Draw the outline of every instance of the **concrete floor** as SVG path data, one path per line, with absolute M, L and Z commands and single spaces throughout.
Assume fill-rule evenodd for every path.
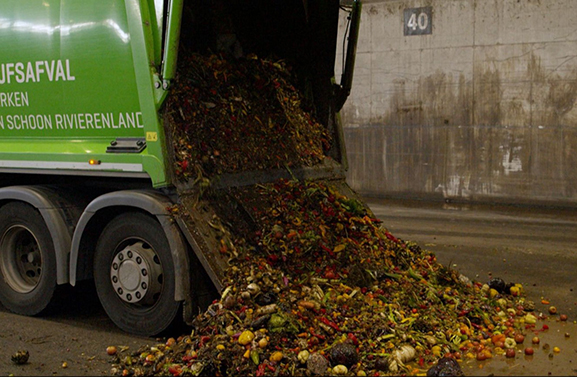
M 549 306 L 554 305 L 558 310 L 558 314 L 568 314 L 568 322 L 560 322 L 557 316 L 552 316 L 545 321 L 551 329 L 538 333 L 541 343 L 533 356 L 525 357 L 520 346 L 518 356 L 514 359 L 507 359 L 503 356 L 482 363 L 474 360 L 462 364 L 465 375 L 577 375 L 577 210 L 507 206 L 479 206 L 413 201 L 384 200 L 365 198 L 376 216 L 383 220 L 385 226 L 392 234 L 405 240 L 415 241 L 423 248 L 434 252 L 441 263 L 453 267 L 473 280 L 486 282 L 492 277 L 500 277 L 507 282 L 522 283 L 528 298 L 537 304 L 537 312 L 548 313 Z M 528 334 L 524 346 L 529 346 L 534 334 Z M 559 347 L 561 352 L 553 354 L 552 347 Z M 549 300 L 549 305 L 541 304 L 542 299 Z
M 500 355 L 483 362 L 472 360 L 461 362 L 466 376 L 489 376 L 536 375 L 577 376 L 577 281 L 575 274 L 577 263 L 577 211 L 512 207 L 463 206 L 368 199 L 369 206 L 395 236 L 419 243 L 422 247 L 435 252 L 442 264 L 450 265 L 472 279 L 485 282 L 491 277 L 500 277 L 506 280 L 523 284 L 529 299 L 536 301 L 538 311 L 547 312 L 548 306 L 540 303 L 543 297 L 558 308 L 558 312 L 569 315 L 569 322 L 558 322 L 558 316 L 547 319 L 549 330 L 538 333 L 541 342 L 534 355 L 526 358 L 520 345 L 516 359 L 508 359 Z M 49 317 L 23 317 L 8 313 L 0 307 L 0 347 L 5 351 L 0 360 L 0 375 L 108 375 L 110 370 L 109 358 L 104 351 L 107 345 L 128 345 L 134 350 L 144 344 L 155 344 L 152 339 L 123 334 L 108 318 L 102 309 L 91 286 L 80 285 L 73 290 L 60 311 Z M 17 367 L 10 360 L 10 355 L 18 349 L 30 350 L 30 363 Z M 528 333 L 524 346 L 528 346 L 533 335 Z M 552 347 L 559 347 L 561 352 L 553 354 Z

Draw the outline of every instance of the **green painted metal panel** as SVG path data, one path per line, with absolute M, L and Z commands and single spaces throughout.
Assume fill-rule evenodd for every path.
M 10 5 L 2 4 L 2 13 L 11 24 L 0 36 L 0 42 L 3 48 L 0 78 L 3 92 L 13 100 L 1 101 L 3 111 L 2 132 L 4 137 L 47 137 L 97 137 L 140 136 L 142 124 L 138 99 L 132 54 L 124 1 L 119 0 L 79 1 L 54 0 L 29 2 L 24 13 L 18 0 L 6 0 Z
M 0 115 L 0 166 L 9 167 L 11 160 L 28 160 L 32 155 L 42 156 L 42 161 L 75 161 L 86 164 L 90 158 L 103 161 L 100 167 L 85 165 L 88 170 L 108 170 L 107 162 L 137 161 L 150 176 L 155 186 L 167 185 L 162 143 L 164 138 L 158 117 L 154 84 L 155 56 L 159 56 L 158 23 L 157 1 L 117 0 L 47 0 L 37 1 L 3 0 L 0 6 Z M 117 154 L 105 153 L 112 140 L 125 137 L 147 138 L 147 148 L 140 154 Z M 18 145 L 23 148 L 16 151 L 13 145 Z M 61 146 L 54 150 L 54 141 Z M 81 164 L 73 169 L 83 169 Z

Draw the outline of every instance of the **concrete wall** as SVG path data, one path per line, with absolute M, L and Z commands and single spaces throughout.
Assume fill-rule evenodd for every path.
M 362 23 L 352 95 L 342 111 L 349 162 L 349 183 L 360 193 L 386 197 L 410 197 L 483 201 L 545 203 L 577 205 L 577 21 L 577 0 L 365 0 L 363 4 Z M 404 9 L 432 7 L 432 34 L 404 36 Z M 344 31 L 346 21 L 343 17 L 340 28 Z

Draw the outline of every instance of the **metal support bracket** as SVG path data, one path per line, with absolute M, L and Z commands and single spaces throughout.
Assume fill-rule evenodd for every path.
M 110 144 L 107 148 L 106 153 L 141 153 L 146 147 L 146 143 L 145 138 L 137 138 L 127 137 L 125 138 L 118 138 L 110 142 Z

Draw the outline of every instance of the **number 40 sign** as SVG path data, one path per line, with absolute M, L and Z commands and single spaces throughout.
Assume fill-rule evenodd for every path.
M 419 35 L 432 34 L 432 7 L 422 7 L 420 8 L 409 8 L 404 10 L 404 35 Z

